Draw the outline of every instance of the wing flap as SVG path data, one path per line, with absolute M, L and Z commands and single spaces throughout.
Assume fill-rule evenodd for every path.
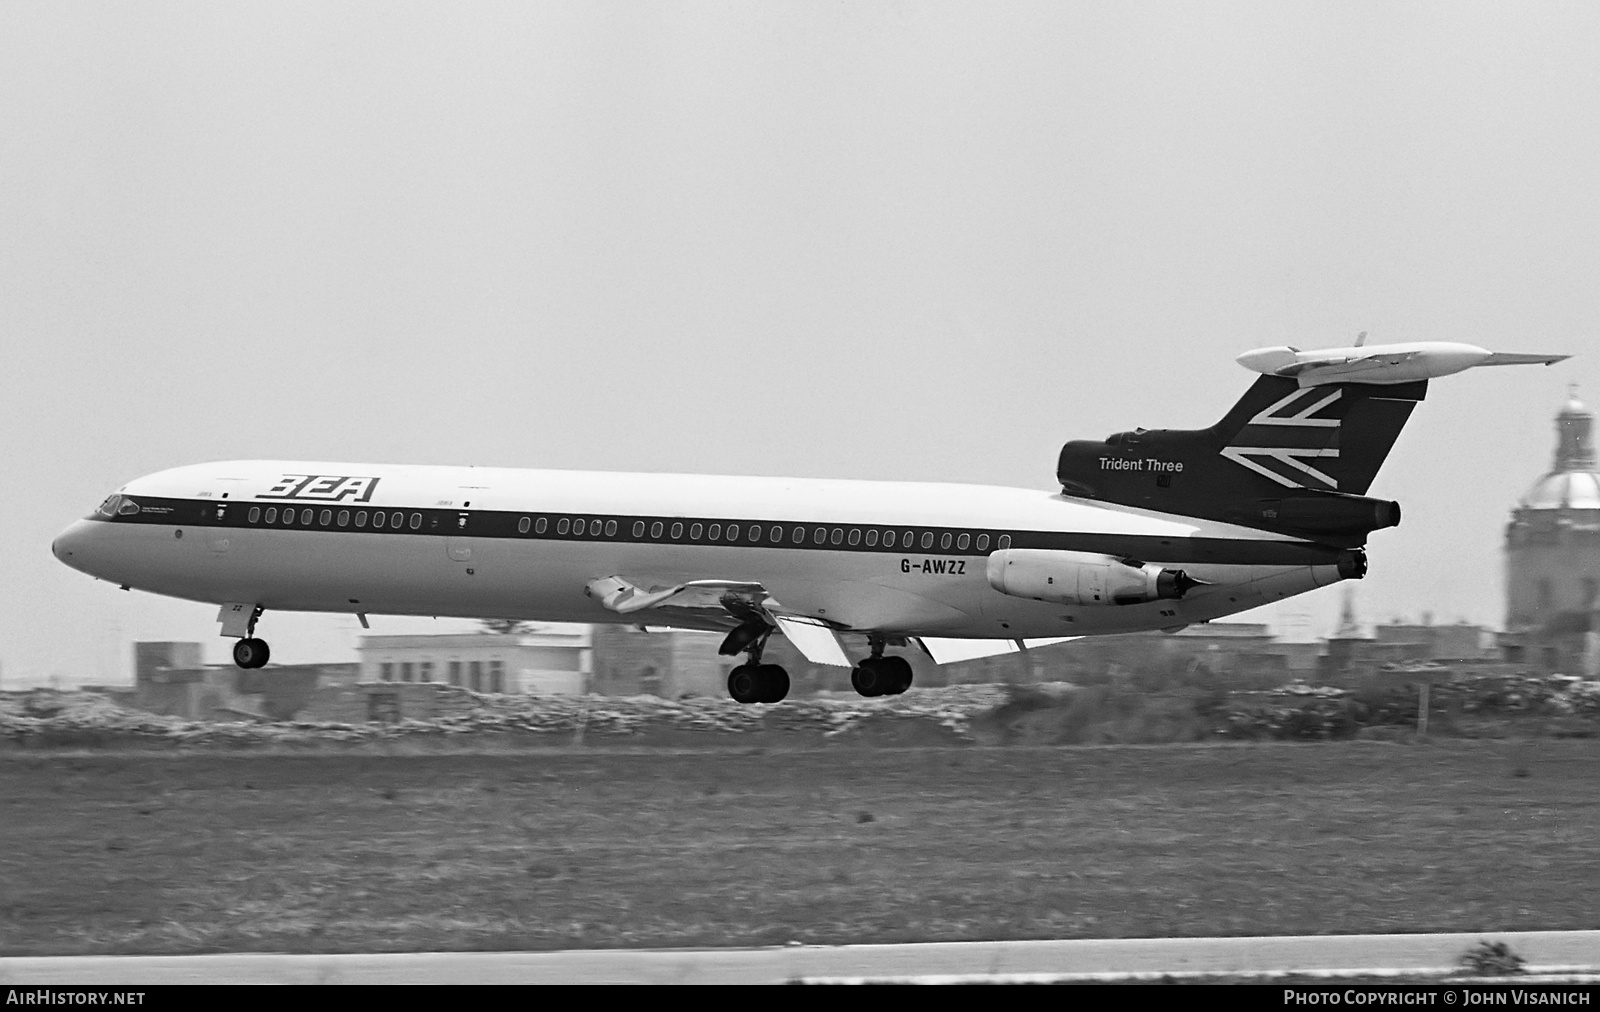
M 1023 649 L 1032 649 L 1070 641 L 1081 637 L 1073 636 L 1019 640 L 1003 639 L 972 639 L 929 637 L 916 638 L 924 652 L 940 665 L 1018 652 Z
M 784 636 L 812 663 L 843 667 L 853 667 L 854 663 L 846 654 L 835 631 L 820 621 L 795 616 L 779 615 L 774 617 Z

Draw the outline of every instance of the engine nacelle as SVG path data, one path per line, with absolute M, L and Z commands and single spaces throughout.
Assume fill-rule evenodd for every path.
M 986 573 L 989 584 L 998 592 L 1011 596 L 1067 605 L 1126 605 L 1164 599 L 1178 599 L 1199 583 L 1181 571 L 1096 554 L 1044 549 L 1004 549 L 989 555 Z

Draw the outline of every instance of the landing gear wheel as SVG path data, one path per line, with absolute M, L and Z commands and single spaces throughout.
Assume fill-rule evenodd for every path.
M 763 679 L 759 678 L 758 670 L 760 666 L 746 663 L 737 666 L 730 671 L 728 682 L 728 689 L 731 697 L 737 702 L 743 704 L 752 704 L 762 701 Z
M 790 679 L 785 669 L 778 665 L 745 663 L 736 667 L 729 673 L 728 686 L 730 696 L 740 704 L 775 703 L 785 698 L 790 688 Z
M 263 667 L 268 661 L 270 654 L 268 644 L 262 639 L 251 637 L 247 637 L 236 642 L 233 647 L 233 658 L 236 665 L 243 669 L 251 669 Z
M 850 676 L 852 686 L 859 695 L 866 697 L 876 697 L 884 694 L 887 682 L 884 662 L 886 658 L 869 658 L 861 662 L 859 666 L 853 669 Z
M 902 694 L 912 685 L 913 673 L 911 665 L 903 656 L 892 655 L 882 658 L 882 663 L 888 671 L 890 683 L 884 690 L 884 694 Z
M 851 673 L 851 686 L 862 696 L 873 697 L 903 693 L 911 685 L 913 674 L 910 663 L 902 656 L 890 655 L 870 658 L 862 661 Z
M 785 669 L 778 665 L 764 664 L 757 667 L 759 679 L 763 690 L 759 701 L 765 703 L 777 703 L 785 698 L 790 688 L 790 679 Z

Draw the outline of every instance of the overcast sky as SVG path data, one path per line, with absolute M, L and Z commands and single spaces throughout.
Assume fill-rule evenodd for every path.
M 136 475 L 204 459 L 283 458 L 946 480 L 1051 489 L 1059 444 L 1131 427 L 1194 427 L 1213 423 L 1252 380 L 1232 359 L 1258 345 L 1438 340 L 1579 356 L 1553 368 L 1479 370 L 1434 383 L 1371 491 L 1404 503 L 1405 524 L 1371 539 L 1371 575 L 1355 588 L 1361 618 L 1503 621 L 1501 540 L 1508 509 L 1549 464 L 1567 383 L 1600 402 L 1600 12 L 1594 3 L 699 3 L 6 3 L 0 4 L 0 516 L 0 682 L 127 680 L 134 639 L 199 640 L 221 662 L 214 607 L 121 592 L 58 564 L 48 552 L 53 535 Z M 354 618 L 271 615 L 262 628 L 281 662 L 353 659 Z M 1339 612 L 1334 588 L 1244 616 L 1325 635 Z M 451 623 L 374 618 L 374 632 L 456 628 Z

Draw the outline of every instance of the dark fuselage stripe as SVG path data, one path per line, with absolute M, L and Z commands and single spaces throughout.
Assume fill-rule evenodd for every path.
M 1168 563 L 1205 563 L 1223 565 L 1334 565 L 1342 549 L 1312 542 L 942 527 L 918 525 L 850 524 L 771 520 L 477 510 L 272 501 L 180 499 L 127 496 L 122 501 L 138 504 L 139 512 L 110 516 L 96 512 L 87 519 L 115 523 L 396 536 L 416 536 L 796 550 L 983 557 L 1002 547 L 1084 552 Z M 354 526 L 356 513 L 370 514 L 366 526 Z M 720 527 L 723 535 L 714 540 L 706 536 L 713 525 Z M 893 546 L 882 543 L 885 531 L 896 535 Z M 268 508 L 278 511 L 275 522 L 264 521 Z M 865 544 L 868 531 L 878 534 L 877 544 Z M 730 541 L 725 532 L 737 527 L 740 537 Z M 759 541 L 749 537 L 753 525 L 762 532 Z M 855 545 L 848 540 L 852 530 L 862 535 Z M 585 534 L 570 533 L 580 519 Z M 347 526 L 338 524 L 341 513 L 349 513 Z M 771 539 L 774 528 L 781 528 L 782 540 Z M 261 510 L 255 523 L 249 519 L 252 508 Z M 961 535 L 968 535 L 966 548 L 959 547 Z M 643 523 L 643 534 L 635 535 L 636 525 Z M 374 517 L 386 518 L 381 530 Z M 568 533 L 557 533 L 564 520 Z M 586 533 L 598 523 L 599 534 Z M 697 527 L 702 536 L 689 537 Z M 652 536 L 658 523 L 662 534 Z M 518 526 L 527 519 L 527 531 Z

